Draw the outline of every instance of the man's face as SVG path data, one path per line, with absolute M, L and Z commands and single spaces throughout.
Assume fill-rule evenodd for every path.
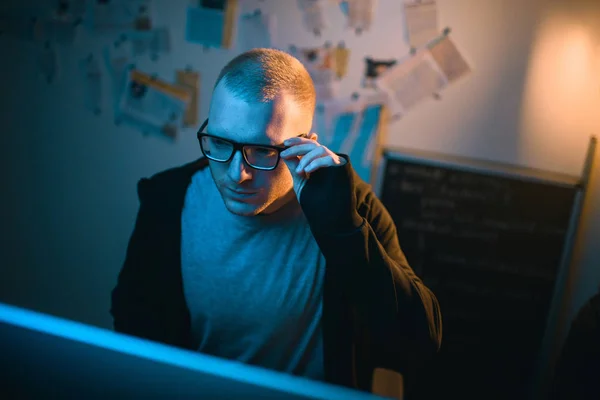
M 246 102 L 236 97 L 221 83 L 215 88 L 211 101 L 208 126 L 205 131 L 210 134 L 241 143 L 249 144 L 280 145 L 287 139 L 305 133 L 309 133 L 312 123 L 312 115 L 303 110 L 295 103 L 290 95 L 283 93 L 270 103 Z M 245 163 L 241 152 L 236 152 L 227 164 L 209 160 L 211 174 L 228 210 L 236 215 L 249 216 L 272 213 L 288 202 L 295 198 L 291 173 L 282 159 L 274 170 L 268 171 L 257 170 L 250 167 Z

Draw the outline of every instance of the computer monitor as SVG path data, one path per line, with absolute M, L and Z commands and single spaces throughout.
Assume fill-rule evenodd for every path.
M 122 334 L 77 322 L 0 303 L 0 338 L 1 392 L 5 394 L 9 391 L 9 398 L 78 398 L 82 399 L 103 398 L 131 398 L 262 399 L 282 399 L 375 400 L 384 398 L 372 394 L 201 354 Z

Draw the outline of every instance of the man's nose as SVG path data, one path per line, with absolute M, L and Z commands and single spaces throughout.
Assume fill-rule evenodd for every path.
M 233 181 L 237 183 L 243 182 L 252 178 L 251 169 L 246 163 L 241 152 L 242 151 L 236 151 L 233 156 L 229 164 L 228 172 L 229 178 Z

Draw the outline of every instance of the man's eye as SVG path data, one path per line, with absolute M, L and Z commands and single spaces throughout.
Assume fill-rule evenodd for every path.
M 229 143 L 223 140 L 219 139 L 213 139 L 213 145 L 217 146 L 218 147 L 224 147 L 229 146 Z
M 273 156 L 277 153 L 276 152 L 274 149 L 266 148 L 254 148 L 255 153 L 260 156 Z

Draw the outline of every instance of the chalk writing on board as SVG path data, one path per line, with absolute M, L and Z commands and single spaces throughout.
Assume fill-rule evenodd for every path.
M 527 233 L 533 233 L 537 226 L 535 222 L 525 221 L 514 221 L 498 220 L 490 218 L 484 218 L 481 220 L 481 224 L 486 227 L 492 228 L 497 230 L 510 231 L 517 231 Z
M 421 208 L 424 209 L 428 207 L 437 208 L 442 208 L 453 209 L 456 207 L 456 203 L 450 199 L 444 198 L 428 197 L 424 197 L 420 199 Z
M 449 186 L 442 184 L 439 189 L 441 194 L 448 196 L 451 198 L 467 200 L 479 201 L 483 202 L 487 201 L 489 195 L 481 191 L 465 188 L 461 188 Z
M 496 232 L 491 232 L 478 230 L 462 229 L 454 230 L 453 237 L 462 239 L 477 240 L 494 243 L 499 240 L 499 234 Z
M 417 221 L 410 219 L 405 219 L 401 224 L 403 229 L 413 230 L 421 232 L 426 232 L 440 234 L 448 234 L 452 233 L 452 227 L 448 224 L 438 224 L 433 221 Z
M 402 180 L 401 182 L 400 180 L 400 190 L 407 193 L 415 193 L 422 194 L 425 188 L 424 185 L 421 185 L 417 183 L 411 182 L 406 180 Z
M 470 174 L 452 174 L 448 176 L 448 182 L 463 185 L 469 185 L 473 186 L 484 187 L 489 190 L 504 191 L 509 189 L 510 185 L 505 181 L 501 181 L 493 178 L 489 176 Z
M 407 176 L 412 176 L 424 179 L 427 179 L 437 181 L 441 180 L 446 176 L 445 171 L 438 169 L 426 169 L 416 166 L 417 167 L 409 166 L 405 166 L 403 169 L 403 173 Z M 397 170 L 395 174 L 398 174 L 399 170 Z

